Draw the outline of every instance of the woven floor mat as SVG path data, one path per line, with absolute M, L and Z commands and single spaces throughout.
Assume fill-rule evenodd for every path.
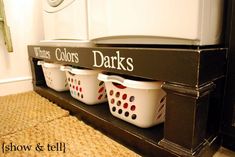
M 50 102 L 46 99 L 34 92 L 28 92 L 26 93 L 18 94 L 0 97 L 0 137 L 4 136 L 5 135 L 11 134 L 16 132 L 27 128 L 32 127 L 40 123 L 45 122 L 51 121 L 55 119 L 69 115 L 68 111 L 62 109 L 56 105 Z
M 63 117 L 59 119 L 46 123 L 42 123 L 34 127 L 0 138 L 0 142 L 1 146 L 0 156 L 10 156 L 14 157 L 21 156 L 35 156 L 56 157 L 60 156 L 75 157 L 120 157 L 125 156 L 127 157 L 138 156 L 138 155 L 104 135 L 100 132 L 96 130 L 75 118 L 75 117 L 70 116 L 68 117 Z M 30 150 L 22 151 L 23 145 L 30 147 Z M 43 150 L 41 151 L 35 149 L 39 143 Z M 12 145 L 18 145 L 18 150 L 19 151 L 12 151 L 17 149 L 17 148 Z M 3 148 L 5 148 L 5 152 L 3 154 Z

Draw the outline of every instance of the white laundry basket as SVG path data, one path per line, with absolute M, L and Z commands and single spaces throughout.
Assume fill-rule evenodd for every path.
M 166 95 L 165 91 L 161 89 L 162 82 L 158 81 L 146 81 L 145 79 L 141 80 L 134 80 L 126 79 L 122 77 L 115 75 L 111 75 L 108 73 L 101 73 L 98 75 L 98 79 L 105 82 L 108 98 L 109 104 L 109 108 L 112 115 L 135 125 L 143 128 L 147 128 L 160 123 L 164 122 L 165 118 Z
M 84 104 L 92 105 L 100 103 L 105 102 L 107 101 L 107 97 L 105 87 L 105 85 L 103 81 L 99 81 L 97 78 L 98 74 L 102 71 L 97 70 L 81 69 L 75 68 L 68 66 L 61 66 L 61 70 L 64 71 L 66 71 L 67 80 L 69 85 L 70 92 L 72 97 L 80 101 L 86 103 Z
M 37 64 L 42 66 L 43 71 L 45 79 L 47 86 L 57 91 L 64 91 L 69 90 L 69 89 L 65 73 L 61 71 L 60 70 L 60 64 L 49 63 L 42 61 L 38 61 Z

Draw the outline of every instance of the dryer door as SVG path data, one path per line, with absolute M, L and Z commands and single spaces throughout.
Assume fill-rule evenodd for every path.
M 64 0 L 47 0 L 48 4 L 53 7 L 56 7 L 61 4 Z
M 74 0 L 43 0 L 43 10 L 48 13 L 52 13 L 57 12 L 67 7 L 73 3 L 74 2 L 76 1 Z
M 44 2 L 43 9 L 44 9 L 43 14 L 44 34 L 45 40 L 60 39 L 70 39 L 87 40 L 88 33 L 87 30 L 87 5 L 86 0 L 64 0 L 58 6 L 54 7 L 48 4 L 49 0 L 45 0 L 42 1 Z M 50 0 L 51 1 L 59 1 L 57 0 Z M 57 3 L 53 3 L 54 6 Z

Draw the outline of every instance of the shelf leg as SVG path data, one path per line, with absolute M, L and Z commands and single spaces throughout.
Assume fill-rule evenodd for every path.
M 163 147 L 180 155 L 181 156 L 194 156 L 200 152 L 208 143 L 206 139 L 206 135 L 208 114 L 208 110 L 210 99 L 210 94 L 216 85 L 212 82 L 211 82 L 199 87 L 189 87 L 175 84 L 171 83 L 164 83 L 163 88 L 167 93 L 166 118 L 164 128 L 164 138 L 158 143 Z

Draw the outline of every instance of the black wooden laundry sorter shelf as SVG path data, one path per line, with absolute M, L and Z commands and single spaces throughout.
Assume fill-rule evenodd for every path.
M 43 96 L 56 103 L 63 108 L 67 109 L 73 114 L 79 117 L 101 131 L 139 153 L 143 155 L 154 156 L 211 156 L 212 154 L 220 144 L 219 131 L 219 123 L 222 104 L 222 100 L 221 96 L 223 92 L 224 74 L 226 63 L 226 49 L 220 48 L 157 48 L 135 47 L 95 47 L 44 46 L 40 45 L 32 45 L 28 46 L 29 57 L 32 69 L 34 90 Z M 114 117 L 109 112 L 107 103 L 100 105 L 88 106 L 72 98 L 69 92 L 57 92 L 46 87 L 44 78 L 41 67 L 36 65 L 38 60 L 42 60 L 56 63 L 65 64 L 94 69 L 100 69 L 111 72 L 130 75 L 152 79 L 165 81 L 163 88 L 167 93 L 166 118 L 165 123 L 148 129 L 141 129 Z M 107 64 L 101 64 L 102 62 Z

